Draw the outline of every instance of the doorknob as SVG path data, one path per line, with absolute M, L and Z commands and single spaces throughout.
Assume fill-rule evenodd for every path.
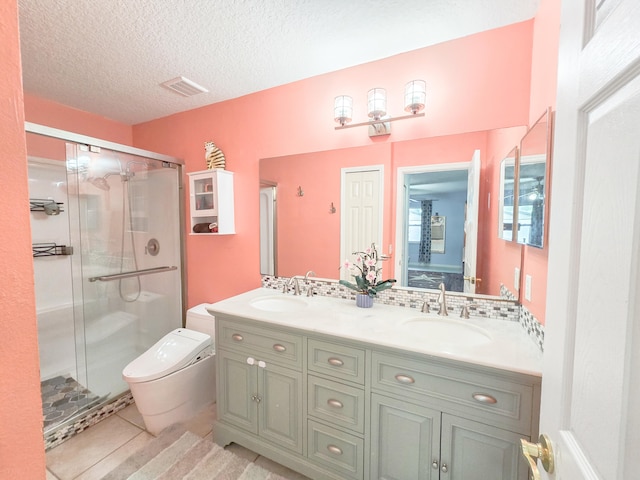
M 522 454 L 528 462 L 532 473 L 532 478 L 535 480 L 540 480 L 540 474 L 537 465 L 536 459 L 540 459 L 541 462 L 545 471 L 549 473 L 554 473 L 554 456 L 550 440 L 547 435 L 541 434 L 539 437 L 539 443 L 535 444 L 527 441 L 525 439 L 521 439 Z
M 472 285 L 477 283 L 478 284 L 479 284 L 483 281 L 481 280 L 483 279 L 472 276 L 463 276 L 463 280 L 466 281 L 470 281 L 470 282 Z

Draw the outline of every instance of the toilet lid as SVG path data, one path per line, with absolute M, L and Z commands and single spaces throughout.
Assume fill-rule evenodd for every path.
M 126 366 L 122 373 L 124 380 L 130 383 L 144 382 L 163 377 L 183 368 L 212 353 L 212 341 L 210 335 L 182 328 L 178 328 L 166 335 L 145 352 Z

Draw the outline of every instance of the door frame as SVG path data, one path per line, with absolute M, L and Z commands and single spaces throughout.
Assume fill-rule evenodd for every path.
M 379 203 L 378 210 L 380 214 L 378 230 L 378 237 L 379 241 L 376 245 L 381 255 L 384 250 L 382 243 L 383 239 L 384 219 L 384 164 L 378 164 L 376 165 L 341 168 L 340 191 L 340 206 L 344 207 L 346 196 L 345 188 L 346 184 L 346 174 L 353 173 L 371 171 L 377 171 L 379 178 Z M 338 263 L 339 267 L 352 252 L 347 251 L 345 240 L 346 238 L 346 217 L 343 213 L 344 208 L 341 209 L 340 222 L 340 257 Z
M 399 282 L 399 286 L 407 287 L 408 280 L 407 275 L 405 256 L 405 224 L 407 220 L 407 215 L 405 214 L 407 210 L 407 193 L 405 187 L 405 176 L 411 174 L 416 174 L 447 171 L 462 170 L 469 170 L 471 162 L 461 162 L 438 164 L 431 164 L 403 167 L 399 167 L 396 172 L 396 213 L 394 265 L 394 273 L 395 277 Z

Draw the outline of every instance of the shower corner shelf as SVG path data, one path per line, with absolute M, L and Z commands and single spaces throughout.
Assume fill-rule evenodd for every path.
M 216 235 L 235 234 L 233 172 L 220 169 L 213 169 L 188 173 L 190 190 L 190 235 Z M 208 225 L 216 224 L 217 231 L 208 231 Z
M 36 243 L 32 244 L 33 256 L 35 258 L 39 257 L 60 256 L 67 256 L 73 254 L 73 247 L 64 245 L 58 245 L 54 243 Z
M 57 202 L 52 199 L 29 199 L 30 207 L 30 212 L 44 212 L 48 215 L 57 215 L 61 212 L 63 212 L 63 202 Z

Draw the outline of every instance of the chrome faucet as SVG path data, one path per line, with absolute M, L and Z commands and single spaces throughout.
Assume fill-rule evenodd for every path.
M 446 302 L 446 296 L 445 287 L 444 283 L 440 283 L 439 286 L 440 294 L 439 292 L 438 300 L 439 308 L 438 315 L 443 316 L 447 316 L 448 314 Z
M 298 278 L 296 276 L 292 276 L 287 285 L 289 288 L 293 283 L 293 287 L 294 295 L 299 295 L 301 294 L 300 289 Z
M 315 272 L 311 270 L 309 270 L 305 275 L 304 279 L 305 283 L 306 286 L 307 284 L 307 296 L 310 297 L 314 295 L 314 289 L 313 285 L 308 285 L 308 277 L 311 276 L 316 276 Z
M 283 286 L 282 293 L 288 293 L 290 290 L 292 285 L 293 285 L 294 295 L 300 295 L 300 288 L 297 276 L 293 276 Z

